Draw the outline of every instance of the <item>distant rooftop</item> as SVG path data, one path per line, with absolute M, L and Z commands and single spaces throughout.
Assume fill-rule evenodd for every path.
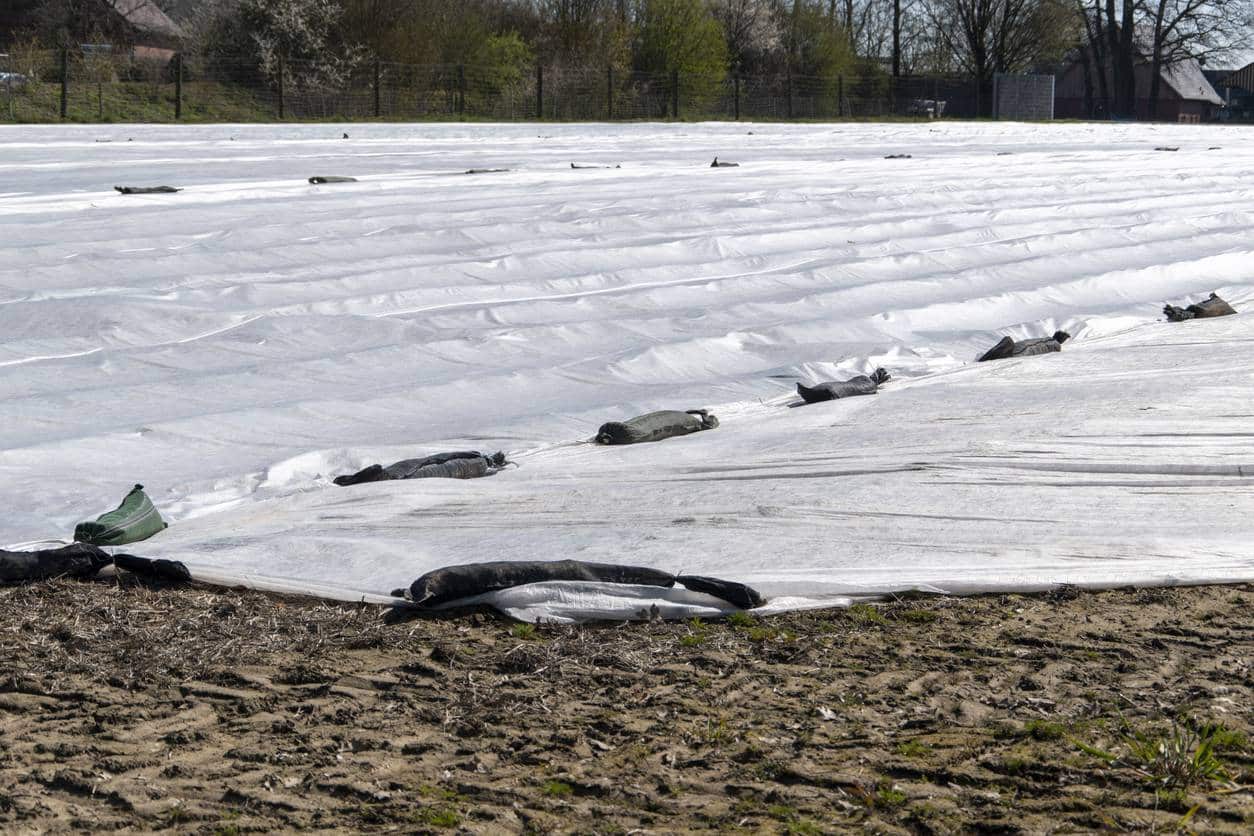
M 1206 102 L 1217 105 L 1223 105 L 1224 101 L 1216 92 L 1214 88 L 1204 75 L 1199 63 L 1194 60 L 1185 60 L 1162 69 L 1161 77 L 1182 99 Z
M 176 39 L 184 37 L 181 28 L 150 0 L 105 0 L 117 13 L 138 30 L 148 33 Z
M 1216 86 L 1222 89 L 1227 87 L 1234 88 L 1240 88 L 1245 90 L 1254 91 L 1254 62 L 1216 81 Z

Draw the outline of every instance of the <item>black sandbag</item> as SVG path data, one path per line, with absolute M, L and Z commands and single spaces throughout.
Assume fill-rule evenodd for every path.
M 410 595 L 414 603 L 421 607 L 431 607 L 476 595 L 533 583 L 557 581 L 577 581 L 628 584 L 671 588 L 675 582 L 675 575 L 649 568 L 568 560 L 554 561 L 496 561 L 445 567 L 424 574 L 410 585 Z
M 1010 337 L 1004 337 L 997 344 L 978 359 L 979 362 L 1016 357 L 1029 356 L 1060 351 L 1062 343 L 1071 338 L 1067 332 L 1059 330 L 1050 337 L 1015 341 Z
M 128 195 L 143 194 L 158 194 L 177 193 L 182 189 L 168 186 L 144 187 L 114 186 L 115 190 L 122 194 Z
M 346 176 L 342 176 L 328 175 L 326 176 L 313 176 L 308 179 L 308 183 L 318 185 L 325 184 L 357 182 L 357 178 Z
M 1015 345 L 1013 338 L 1009 336 L 1005 336 L 994 346 L 978 358 L 977 362 L 982 362 L 1008 358 L 1012 356 Z
M 704 576 L 680 575 L 675 579 L 686 588 L 692 591 L 704 593 L 717 597 L 742 609 L 752 609 L 762 605 L 765 601 L 756 590 L 744 584 Z
M 715 428 L 719 425 L 717 417 L 704 410 L 690 410 L 686 411 L 664 410 L 636 417 L 624 422 L 606 422 L 599 429 L 594 441 L 599 444 L 616 445 L 650 442 Z
M 1163 311 L 1169 321 L 1177 322 L 1197 318 L 1209 318 L 1236 314 L 1236 311 L 1226 301 L 1219 297 L 1215 293 L 1211 293 L 1209 298 L 1199 303 L 1191 304 L 1184 308 L 1177 307 L 1169 304 L 1164 307 Z
M 1012 357 L 1029 356 L 1060 351 L 1063 343 L 1070 339 L 1070 335 L 1063 331 L 1056 331 L 1051 337 L 1030 339 L 1016 342 Z
M 849 397 L 876 394 L 879 385 L 887 381 L 891 377 L 884 368 L 877 368 L 870 376 L 860 375 L 845 381 L 835 381 L 819 383 L 812 387 L 808 387 L 800 383 L 797 384 L 797 392 L 807 404 Z
M 192 580 L 191 573 L 182 562 L 163 559 L 150 559 L 124 554 L 118 554 L 113 556 L 113 561 L 116 567 L 140 576 L 151 579 L 184 583 Z
M 425 478 L 446 478 L 469 479 L 492 475 L 507 464 L 504 454 L 500 452 L 488 456 L 476 451 L 458 451 L 399 461 L 387 467 L 377 464 L 372 465 L 354 474 L 337 477 L 333 480 L 336 485 L 343 486 L 379 481 Z
M 112 562 L 112 557 L 98 547 L 83 543 L 75 543 L 64 547 L 27 552 L 0 550 L 0 583 L 17 583 L 63 576 L 82 578 L 92 577 Z

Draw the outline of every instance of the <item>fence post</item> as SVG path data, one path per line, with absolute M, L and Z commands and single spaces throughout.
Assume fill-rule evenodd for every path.
M 60 101 L 60 119 L 66 119 L 68 114 L 68 48 L 62 48 L 60 58 L 60 74 L 61 78 Z
M 14 77 L 12 76 L 13 69 L 11 64 L 6 64 L 5 67 L 10 74 L 7 78 L 6 86 L 8 95 L 8 108 L 10 121 L 16 121 L 16 113 L 13 92 Z
M 466 89 L 465 70 L 464 65 L 460 64 L 457 66 L 458 80 L 458 88 L 457 111 L 459 118 L 464 118 L 465 110 L 465 97 Z
M 993 80 L 992 117 L 995 120 L 999 120 L 1000 116 L 999 78 L 999 74 L 995 74 Z
M 786 82 L 787 104 L 787 119 L 792 120 L 794 116 L 793 87 L 793 81 L 792 77 L 791 66 L 787 68 Z
M 843 75 L 839 75 L 837 81 L 838 81 L 837 96 L 837 116 L 842 117 L 845 115 L 844 110 L 845 101 L 844 90 L 844 82 Z
M 285 118 L 285 58 L 280 54 L 278 66 L 278 118 L 281 120 Z
M 672 99 L 672 114 L 674 119 L 679 120 L 680 95 L 679 90 L 679 72 L 677 68 L 672 71 L 671 85 Z
M 736 121 L 740 121 L 740 106 L 741 84 L 740 76 L 738 74 L 734 76 L 734 116 Z
M 183 103 L 183 54 L 180 52 L 175 54 L 175 116 L 176 120 L 182 119 Z
M 537 63 L 536 70 L 536 116 L 537 120 L 543 120 L 543 91 L 544 77 L 542 64 Z
M 613 76 L 613 71 L 612 66 L 607 66 L 606 70 L 607 78 L 607 121 L 612 121 L 614 117 L 614 105 Z
M 376 119 L 381 117 L 381 64 L 377 58 L 374 63 L 373 76 L 373 112 Z

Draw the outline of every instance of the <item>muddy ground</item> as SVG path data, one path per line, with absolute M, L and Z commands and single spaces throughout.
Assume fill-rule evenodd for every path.
M 484 615 L 388 624 L 378 609 L 200 588 L 171 589 L 112 581 L 54 582 L 0 590 L 0 831 L 142 830 L 227 834 L 298 829 L 501 832 L 664 833 L 706 829 L 804 833 L 1090 832 L 1250 832 L 1254 827 L 1254 586 L 915 600 L 755 620 L 535 628 Z

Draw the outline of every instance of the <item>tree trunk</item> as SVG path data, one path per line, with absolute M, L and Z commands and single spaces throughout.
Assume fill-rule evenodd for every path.
M 1098 93 L 1103 115 L 1108 117 L 1111 109 L 1111 99 L 1109 79 L 1109 53 L 1105 45 L 1106 31 L 1106 25 L 1102 17 L 1102 7 L 1101 0 L 1094 0 L 1095 21 L 1089 35 L 1093 57 L 1093 61 L 1098 83 Z
M 1083 75 L 1084 93 L 1084 111 L 1089 118 L 1093 118 L 1095 114 L 1094 88 L 1092 75 L 1093 67 L 1089 48 L 1085 47 L 1079 50 L 1079 56 Z
M 1106 0 L 1106 31 L 1109 48 L 1109 58 L 1111 69 L 1111 102 L 1110 111 L 1112 115 L 1125 118 L 1131 116 L 1132 104 L 1127 98 L 1128 77 L 1133 71 L 1132 57 L 1130 53 L 1130 40 L 1131 30 L 1126 27 L 1128 20 L 1116 25 L 1117 16 L 1115 0 Z M 1128 0 L 1123 0 L 1125 16 L 1130 10 Z M 1133 87 L 1136 80 L 1132 79 Z
M 1163 63 L 1163 27 L 1167 0 L 1159 0 L 1155 9 L 1149 99 L 1149 117 L 1152 121 L 1158 117 L 1158 102 L 1161 89 L 1161 75 Z
M 1123 116 L 1136 117 L 1135 39 L 1135 0 L 1123 0 L 1123 15 L 1120 27 L 1120 49 L 1116 59 L 1120 63 L 1121 84 L 1117 86 L 1117 93 L 1120 99 Z
M 901 0 L 893 0 L 892 46 L 892 77 L 896 79 L 900 78 L 901 70 L 901 21 L 902 17 Z
M 1149 94 L 1149 110 L 1148 117 L 1151 121 L 1157 119 L 1158 101 L 1161 85 L 1161 75 L 1162 65 L 1160 51 L 1156 47 L 1151 64 L 1151 74 Z

